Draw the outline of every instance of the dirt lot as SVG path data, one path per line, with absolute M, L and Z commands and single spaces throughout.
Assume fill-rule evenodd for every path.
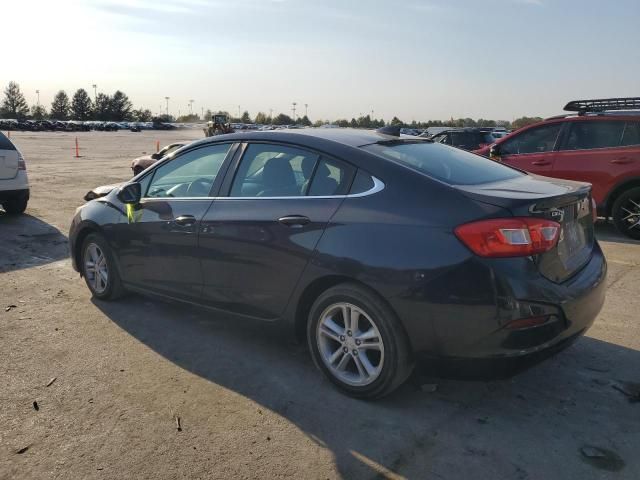
M 605 223 L 596 228 L 609 261 L 608 299 L 597 321 L 586 337 L 554 358 L 508 381 L 466 382 L 415 378 L 391 397 L 373 404 L 352 400 L 336 392 L 318 374 L 304 348 L 270 325 L 240 321 L 182 306 L 161 304 L 134 294 L 114 304 L 92 301 L 85 284 L 71 268 L 66 243 L 69 222 L 84 193 L 92 187 L 129 178 L 128 160 L 172 141 L 200 138 L 202 132 L 94 132 L 78 134 L 82 158 L 73 158 L 74 133 L 12 133 L 12 138 L 25 155 L 32 184 L 32 199 L 25 217 L 0 217 L 0 478 L 294 478 L 581 479 L 640 479 L 640 403 L 632 403 L 626 394 L 640 390 L 640 244 L 627 241 Z M 425 382 L 438 384 L 435 393 L 419 387 Z M 180 416 L 181 432 L 176 427 L 175 416 Z

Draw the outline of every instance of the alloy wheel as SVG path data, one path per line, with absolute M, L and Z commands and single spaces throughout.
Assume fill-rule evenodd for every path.
M 350 303 L 340 302 L 331 305 L 325 309 L 321 316 L 317 326 L 316 338 L 319 352 L 323 362 L 334 377 L 351 386 L 366 386 L 375 381 L 381 373 L 384 362 L 384 343 L 378 327 L 370 316 L 362 309 Z
M 87 280 L 95 293 L 101 294 L 106 290 L 108 283 L 109 275 L 106 256 L 99 246 L 94 243 L 89 243 L 86 247 L 84 259 L 84 269 Z
M 630 198 L 620 207 L 623 213 L 623 215 L 620 220 L 624 226 L 626 226 L 627 230 L 637 229 L 640 230 L 640 198 L 632 199 L 634 198 Z

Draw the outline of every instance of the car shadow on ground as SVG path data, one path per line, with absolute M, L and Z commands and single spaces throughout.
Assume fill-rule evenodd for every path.
M 8 215 L 0 210 L 0 273 L 28 268 L 43 265 L 67 258 L 69 254 L 67 237 L 60 232 L 57 228 L 33 216 L 27 214 L 19 215 Z
M 619 232 L 613 223 L 613 222 L 600 219 L 595 225 L 596 238 L 601 241 L 614 242 L 614 243 L 629 244 L 640 245 L 640 240 L 635 240 Z
M 634 391 L 640 381 L 636 368 L 640 363 L 640 352 L 587 337 L 581 339 L 566 351 L 511 379 L 489 382 L 413 378 L 391 396 L 376 402 L 357 401 L 336 391 L 316 370 L 306 350 L 276 325 L 233 318 L 179 305 L 169 305 L 132 295 L 118 302 L 108 303 L 94 300 L 95 305 L 122 329 L 173 363 L 209 381 L 238 393 L 275 412 L 294 424 L 316 443 L 331 452 L 342 478 L 384 478 L 395 473 L 410 478 L 473 478 L 473 471 L 491 472 L 491 478 L 590 478 L 611 471 L 625 470 L 625 474 L 640 473 L 640 465 L 631 446 L 640 441 L 640 405 L 632 404 L 621 390 Z M 600 448 L 604 456 L 590 459 L 580 452 L 585 445 Z

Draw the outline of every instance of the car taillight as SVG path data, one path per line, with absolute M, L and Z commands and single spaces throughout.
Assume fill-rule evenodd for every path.
M 19 154 L 18 161 L 18 170 L 25 170 L 26 172 L 26 164 L 22 156 L 20 155 Z
M 597 205 L 595 200 L 592 196 L 591 198 L 592 210 L 592 216 L 594 224 L 596 222 L 598 217 L 597 210 Z
M 477 255 L 484 257 L 508 257 L 527 256 L 544 253 L 554 248 L 558 240 L 561 226 L 558 222 L 532 217 L 516 217 L 484 220 L 462 225 L 454 229 L 455 236 Z

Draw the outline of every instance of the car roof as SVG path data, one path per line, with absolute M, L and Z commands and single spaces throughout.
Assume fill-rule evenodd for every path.
M 291 129 L 264 131 L 254 130 L 249 130 L 241 132 L 211 137 L 196 143 L 207 143 L 228 140 L 238 141 L 259 140 L 265 140 L 277 142 L 290 142 L 295 143 L 306 140 L 316 140 L 332 142 L 352 147 L 359 147 L 383 141 L 398 140 L 401 138 L 419 140 L 419 138 L 414 136 L 406 137 L 399 137 L 380 133 L 375 130 L 344 128 L 307 128 L 303 129 Z

